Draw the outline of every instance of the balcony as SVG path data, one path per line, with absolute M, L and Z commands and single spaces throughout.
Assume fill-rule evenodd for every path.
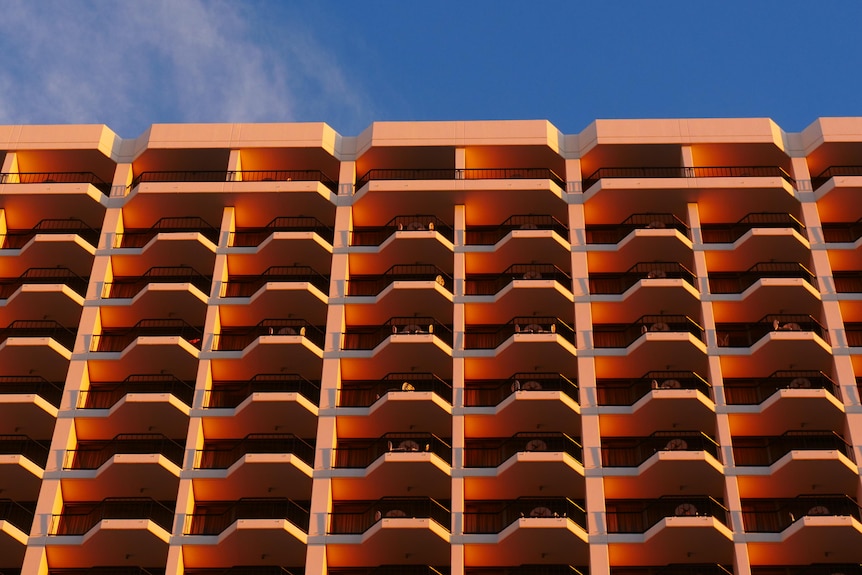
M 5 369 L 13 372 L 24 373 L 35 368 L 42 374 L 51 379 L 65 379 L 76 336 L 75 328 L 67 328 L 54 320 L 17 320 L 10 323 L 4 328 L 0 328 L 0 364 L 4 365 Z
M 498 225 L 468 226 L 465 233 L 465 243 L 469 246 L 494 246 L 504 239 L 511 235 L 511 239 L 526 238 L 537 236 L 531 232 L 550 230 L 558 239 L 559 243 L 568 244 L 569 240 L 569 227 L 552 215 L 542 214 L 520 214 L 511 216 Z M 548 234 L 542 234 L 543 238 Z
M 810 256 L 805 226 L 793 214 L 772 212 L 748 213 L 735 223 L 703 223 L 701 227 L 702 240 L 707 246 L 707 264 L 712 269 L 738 269 L 742 267 L 754 265 L 758 262 L 768 261 L 776 254 L 781 254 L 786 261 L 806 261 Z
M 242 351 L 254 343 L 292 343 L 292 341 L 277 339 L 286 336 L 307 341 L 319 349 L 323 349 L 324 341 L 324 331 L 322 327 L 312 325 L 302 319 L 273 319 L 264 319 L 255 326 L 240 326 L 222 327 L 221 333 L 214 334 L 213 351 Z M 274 340 L 264 339 L 274 335 Z
M 499 347 L 510 339 L 514 342 L 521 341 L 531 341 L 521 336 L 527 337 L 540 334 L 549 335 L 559 335 L 565 341 L 574 344 L 574 329 L 559 318 L 526 316 L 527 317 L 517 317 L 502 325 L 480 325 L 468 326 L 465 335 L 465 349 L 495 349 Z
M 824 241 L 828 243 L 838 243 L 853 244 L 862 238 L 862 219 L 851 222 L 826 222 L 822 223 L 822 229 Z
M 31 503 L 22 503 L 6 499 L 0 499 L 0 557 L 15 565 L 22 565 L 26 546 L 34 517 L 35 502 Z
M 453 291 L 453 281 L 450 275 L 433 265 L 413 264 L 392 266 L 382 274 L 372 275 L 354 275 L 349 278 L 347 296 L 377 296 L 388 287 L 397 282 L 415 282 L 434 283 L 444 288 L 450 295 Z
M 423 565 L 382 565 L 378 566 L 365 568 L 353 568 L 347 567 L 343 568 L 329 569 L 327 572 L 332 575 L 449 575 L 451 568 L 441 566 L 435 567 Z
M 134 343 L 144 343 L 137 340 L 141 338 L 179 338 L 195 349 L 200 350 L 202 333 L 202 328 L 190 325 L 182 320 L 162 319 L 147 319 L 137 322 L 133 327 L 123 328 L 104 328 L 101 334 L 92 335 L 91 352 L 121 352 Z
M 0 299 L 9 300 L 24 286 L 33 285 L 59 285 L 68 287 L 71 291 L 82 297 L 85 297 L 89 278 L 79 276 L 67 268 L 63 267 L 56 267 L 52 268 L 29 268 L 17 278 L 0 278 Z
M 190 575 L 303 575 L 304 567 L 261 566 L 235 566 L 224 568 L 188 568 L 184 569 L 184 573 Z
M 2 249 L 23 249 L 35 237 L 39 235 L 73 235 L 78 237 L 94 249 L 98 244 L 100 231 L 92 228 L 82 220 L 73 218 L 66 219 L 42 219 L 33 226 L 26 229 L 8 229 L 3 239 Z
M 316 218 L 307 216 L 278 216 L 262 227 L 238 227 L 235 232 L 231 232 L 229 239 L 229 247 L 236 248 L 259 247 L 270 238 L 277 239 L 280 233 L 292 234 L 297 233 L 312 233 L 331 246 L 334 239 L 334 232 L 333 228 L 324 224 Z
M 5 323 L 12 321 L 18 317 L 25 317 L 35 309 L 41 310 L 44 317 L 49 317 L 65 325 L 77 325 L 80 319 L 88 282 L 88 278 L 83 278 L 66 268 L 28 268 L 17 278 L 0 278 L 0 322 Z
M 103 567 L 77 568 L 63 569 L 49 569 L 48 575 L 164 575 L 164 570 L 157 568 L 150 568 L 118 566 L 119 567 L 105 566 Z
M 50 440 L 40 441 L 32 439 L 26 435 L 16 434 L 12 435 L 0 435 L 0 485 L 3 485 L 3 495 L 17 501 L 35 501 L 38 497 L 44 470 L 48 457 Z
M 862 176 L 862 166 L 830 166 L 816 176 L 811 178 L 812 187 L 816 190 L 826 183 L 831 179 L 835 177 L 855 177 Z
M 778 278 L 782 279 L 797 278 L 803 280 L 816 290 L 816 279 L 813 273 L 801 264 L 794 262 L 760 262 L 742 272 L 710 272 L 709 283 L 710 292 L 716 294 L 738 294 L 743 292 L 758 281 Z
M 637 213 L 630 216 L 618 224 L 587 224 L 585 234 L 587 244 L 617 244 L 638 230 L 674 230 L 686 238 L 690 238 L 690 230 L 688 225 L 671 213 Z M 650 233 L 645 235 L 655 235 Z M 662 232 L 662 236 L 667 235 Z
M 450 242 L 454 242 L 454 229 L 434 215 L 401 215 L 393 218 L 382 226 L 358 226 L 353 229 L 351 236 L 351 246 L 381 246 L 393 235 L 404 232 L 434 232 L 440 235 Z
M 401 519 L 406 527 L 412 519 L 429 519 L 448 533 L 451 520 L 451 512 L 443 503 L 429 497 L 388 497 L 372 502 L 364 501 L 350 502 L 342 501 L 333 503 L 333 510 L 329 515 L 330 522 L 327 534 L 363 534 L 385 519 L 388 524 L 383 527 L 397 527 Z
M 143 229 L 129 228 L 115 237 L 114 248 L 143 248 L 154 238 L 162 234 L 198 234 L 214 245 L 218 245 L 219 231 L 205 220 L 195 216 L 187 217 L 165 217 L 161 218 L 149 228 Z
M 636 264 L 624 272 L 620 273 L 591 273 L 589 279 L 590 293 L 594 295 L 615 295 L 622 294 L 643 280 L 664 279 L 681 279 L 697 290 L 697 279 L 694 273 L 678 262 L 642 262 Z
M 718 564 L 696 564 L 682 563 L 680 564 L 674 564 L 649 567 L 643 567 L 639 566 L 635 567 L 610 567 L 610 575 L 733 575 L 733 569 L 731 565 L 726 566 Z M 751 571 L 754 573 L 754 566 Z
M 0 173 L 0 184 L 90 184 L 105 196 L 110 196 L 111 190 L 111 184 L 104 181 L 95 174 L 91 172 L 21 172 L 19 173 Z
M 816 314 L 822 305 L 815 275 L 801 264 L 794 262 L 760 262 L 743 272 L 709 272 L 709 291 L 718 297 L 713 298 L 715 313 L 718 318 L 752 314 L 763 309 L 775 308 L 804 310 Z
M 356 180 L 355 189 L 359 190 L 371 181 L 412 180 L 474 180 L 533 179 L 546 179 L 552 181 L 561 188 L 565 188 L 565 181 L 552 170 L 547 168 L 484 168 L 450 169 L 371 169 Z
M 120 434 L 109 440 L 80 440 L 77 449 L 67 451 L 62 469 L 75 470 L 95 470 L 118 455 L 147 454 L 155 454 L 162 455 L 177 467 L 181 467 L 184 453 L 184 446 L 176 441 L 159 434 Z
M 584 566 L 576 567 L 569 565 L 540 564 L 542 565 L 522 565 L 515 567 L 465 567 L 464 571 L 465 575 L 587 575 L 589 571 L 588 567 Z
M 786 565 L 766 566 L 751 565 L 751 571 L 752 575 L 831 575 L 835 573 L 843 573 L 846 575 L 862 575 L 862 565 L 858 564 L 844 564 L 840 563 L 828 564 L 824 563 L 816 564 L 806 565 L 796 565 L 790 566 Z
M 826 330 L 813 316 L 804 314 L 769 314 L 755 322 L 733 323 L 716 322 L 716 334 L 718 346 L 722 348 L 749 348 L 733 350 L 733 355 L 748 355 L 754 360 L 753 365 L 780 365 L 786 363 L 786 358 L 804 359 L 815 365 L 826 365 L 831 362 L 831 348 L 829 344 Z
M 128 299 L 133 298 L 146 288 L 154 284 L 189 284 L 198 289 L 203 297 L 208 297 L 211 289 L 212 277 L 203 275 L 193 268 L 188 266 L 157 266 L 149 269 L 140 276 L 115 276 L 112 282 L 106 283 L 103 292 L 103 297 L 109 299 L 121 298 Z
M 260 274 L 252 276 L 232 276 L 224 285 L 222 297 L 228 298 L 233 297 L 252 297 L 263 287 L 271 283 L 303 283 L 312 285 L 320 291 L 324 298 L 328 295 L 330 281 L 328 276 L 321 275 L 309 266 L 271 266 Z
M 600 168 L 583 180 L 583 188 L 585 192 L 601 180 L 606 178 L 621 179 L 669 179 L 692 178 L 781 178 L 792 186 L 796 186 L 795 180 L 782 168 L 778 166 L 717 166 L 715 167 L 628 167 Z
M 39 376 L 31 375 L 20 376 L 14 375 L 1 375 L 0 381 L 0 434 L 24 433 L 32 437 L 48 438 L 52 436 L 63 392 L 64 381 L 49 381 Z M 56 374 L 58 378 L 65 378 L 65 368 Z
M 203 170 L 196 171 L 149 171 L 138 174 L 130 185 L 132 189 L 143 183 L 188 182 L 196 183 L 201 182 L 287 182 L 292 181 L 321 182 L 332 192 L 337 192 L 337 183 L 320 170 L 243 170 L 239 171 Z

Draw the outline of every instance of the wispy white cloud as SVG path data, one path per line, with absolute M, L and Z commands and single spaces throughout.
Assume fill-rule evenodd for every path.
M 345 76 L 345 69 L 304 22 L 277 24 L 247 4 L 222 0 L 153 0 L 128 2 L 43 0 L 39 2 L 20 0 L 4 4 L 4 32 L 0 44 L 8 65 L 0 66 L 0 123 L 106 123 L 124 136 L 135 136 L 153 122 L 233 122 L 322 120 L 330 114 L 357 118 L 364 115 L 365 102 Z

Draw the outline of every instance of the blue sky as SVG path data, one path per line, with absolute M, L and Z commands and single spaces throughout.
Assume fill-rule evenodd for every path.
M 97 0 L 7 0 L 4 5 L 4 32 L 0 39 L 4 63 L 0 68 L 0 123 L 106 123 L 123 137 L 136 137 L 154 122 L 206 122 L 325 121 L 344 135 L 355 135 L 377 120 L 548 119 L 566 133 L 579 132 L 595 118 L 656 117 L 773 117 L 786 131 L 799 131 L 819 116 L 862 115 L 862 3 L 858 0 L 769 0 L 537 1 L 529 3 L 502 0 L 368 1 Z

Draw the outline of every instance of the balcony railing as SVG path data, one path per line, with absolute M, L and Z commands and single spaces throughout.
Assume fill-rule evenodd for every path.
M 407 372 L 409 373 L 390 373 L 379 380 L 349 381 L 343 381 L 339 391 L 338 402 L 338 407 L 369 407 L 382 397 L 391 392 L 432 392 L 451 404 L 452 400 L 452 390 L 451 383 L 442 379 L 431 373 Z
M 639 378 L 597 379 L 597 398 L 599 406 L 628 406 L 632 405 L 654 390 L 694 389 L 699 391 L 706 396 L 712 398 L 711 385 L 697 373 L 689 371 L 652 371 Z
M 856 271 L 832 271 L 835 288 L 836 293 L 862 293 L 862 272 Z
M 622 294 L 638 282 L 642 280 L 655 279 L 682 279 L 691 285 L 697 287 L 696 275 L 678 262 L 639 262 L 624 272 L 620 273 L 591 273 L 589 278 L 590 294 Z
M 257 374 L 248 380 L 240 381 L 213 381 L 213 387 L 205 392 L 204 407 L 213 409 L 224 408 L 234 408 L 238 406 L 250 396 L 255 393 L 297 393 L 316 405 L 320 402 L 320 390 L 319 383 L 312 382 L 297 374 L 276 373 L 278 374 Z
M 122 351 L 140 337 L 180 337 L 196 348 L 200 350 L 203 331 L 202 327 L 193 326 L 180 319 L 146 319 L 138 322 L 133 327 L 119 328 L 104 328 L 101 334 L 93 335 L 90 350 L 97 352 L 117 352 Z
M 223 297 L 249 297 L 253 295 L 265 285 L 272 282 L 303 283 L 309 283 L 328 296 L 330 279 L 308 266 L 271 266 L 259 275 L 247 276 L 231 276 L 224 285 Z
M 637 229 L 675 229 L 686 237 L 690 237 L 689 226 L 673 214 L 667 213 L 638 213 L 630 216 L 618 224 L 587 224 L 585 231 L 586 243 L 591 244 L 616 244 Z
M 583 180 L 583 189 L 587 190 L 601 179 L 606 178 L 637 178 L 641 179 L 652 178 L 699 178 L 744 177 L 780 177 L 795 187 L 795 180 L 782 168 L 778 166 L 717 166 L 715 167 L 636 167 L 600 168 Z
M 862 575 L 862 564 L 847 564 L 836 563 L 832 564 L 818 564 L 786 566 L 751 566 L 750 568 L 752 575 L 833 575 L 839 573 L 846 575 Z
M 143 172 L 135 177 L 130 187 L 133 188 L 142 183 L 177 182 L 226 182 L 249 181 L 259 182 L 264 181 L 319 181 L 334 193 L 337 188 L 337 183 L 320 170 L 245 170 L 239 171 L 217 170 L 197 170 L 195 171 L 151 171 Z
M 845 495 L 810 496 L 806 495 L 790 499 L 742 499 L 742 515 L 745 532 L 765 532 L 776 533 L 782 531 L 803 517 L 824 516 L 847 516 L 862 520 L 859 507 L 855 500 Z
M 116 234 L 114 248 L 141 248 L 160 233 L 199 233 L 213 243 L 218 244 L 219 230 L 201 218 L 194 216 L 188 217 L 167 217 L 159 219 L 152 227 L 145 229 L 126 229 L 122 234 Z
M 26 435 L 18 435 L 0 435 L 0 454 L 15 455 L 22 455 L 43 469 L 46 465 L 49 452 L 49 442 L 43 442 L 32 439 Z
M 80 219 L 42 219 L 31 228 L 23 229 L 8 229 L 5 236 L 0 236 L 2 249 L 19 249 L 25 246 L 34 236 L 41 234 L 73 234 L 78 236 L 95 248 L 98 244 L 100 231 L 92 228 Z
M 35 507 L 35 503 L 29 504 L 25 504 L 7 499 L 0 499 L 0 521 L 6 521 L 13 525 L 26 534 L 29 534 L 34 516 Z
M 489 534 L 498 533 L 520 519 L 551 518 L 566 518 L 573 521 L 582 528 L 586 529 L 586 513 L 582 503 L 563 497 L 538 498 L 534 497 L 523 497 L 515 500 L 492 502 L 466 502 L 466 510 L 464 514 L 464 534 Z
M 408 335 L 431 334 L 451 347 L 453 340 L 451 327 L 445 325 L 430 317 L 395 317 L 388 320 L 379 326 L 348 326 L 343 337 L 343 350 L 369 350 L 373 349 L 393 335 Z
M 465 575 L 589 575 L 589 570 L 587 566 L 580 566 L 544 564 L 538 565 L 523 565 L 515 567 L 465 567 L 464 571 Z M 690 575 L 697 575 L 693 573 Z
M 669 496 L 646 500 L 607 500 L 607 525 L 609 533 L 644 533 L 663 519 L 671 517 L 699 517 L 710 516 L 728 526 L 727 515 L 728 511 L 721 501 L 712 497 L 694 495 L 690 496 Z
M 465 459 L 464 463 L 465 467 L 492 468 L 497 467 L 518 453 L 529 452 L 542 452 L 565 453 L 579 462 L 583 462 L 583 452 L 581 444 L 575 439 L 566 434 L 557 432 L 522 432 L 509 438 L 499 439 L 467 440 L 464 452 Z
M 187 516 L 184 531 L 185 535 L 218 535 L 237 521 L 242 519 L 246 520 L 261 519 L 284 519 L 304 532 L 308 532 L 310 515 L 308 502 L 298 502 L 285 498 L 242 498 L 236 501 L 224 502 L 213 502 L 199 503 L 193 514 Z
M 28 376 L 0 376 L 0 395 L 14 394 L 37 395 L 55 407 L 59 407 L 61 402 L 64 386 L 64 382 L 51 382 L 39 376 Z
M 451 568 L 441 566 L 435 567 L 423 565 L 383 565 L 383 566 L 360 568 L 339 568 L 331 567 L 326 570 L 329 575 L 449 575 Z
M 126 519 L 138 520 L 147 519 L 152 521 L 170 533 L 174 514 L 174 502 L 164 502 L 143 498 L 107 498 L 99 502 L 75 503 L 67 503 L 62 513 L 53 515 L 49 535 L 53 536 L 84 535 L 101 521 L 111 519 L 119 520 Z
M 340 442 L 335 451 L 335 468 L 365 468 L 387 453 L 433 453 L 451 465 L 452 457 L 452 448 L 449 442 L 430 433 L 400 433 L 395 432 L 385 434 L 379 438 L 366 440 L 352 440 Z
M 495 406 L 499 404 L 512 394 L 520 392 L 559 391 L 577 402 L 579 401 L 579 392 L 575 379 L 570 379 L 561 374 L 555 373 L 530 373 L 517 373 L 505 380 L 474 380 L 465 382 L 464 396 L 465 406 L 472 407 Z
M 230 467 L 246 454 L 282 454 L 287 453 L 295 455 L 309 466 L 314 464 L 314 446 L 306 441 L 289 433 L 287 434 L 250 434 L 239 440 L 214 440 L 206 441 L 203 449 L 196 450 L 194 468 L 199 469 L 226 469 Z
M 725 566 L 718 564 L 671 564 L 669 565 L 650 567 L 611 567 L 610 571 L 610 575 L 734 575 L 732 566 Z M 752 566 L 752 572 L 756 569 Z
M 780 436 L 758 437 L 750 436 L 734 437 L 732 441 L 734 459 L 736 466 L 770 466 L 791 451 L 799 450 L 810 451 L 838 451 L 853 461 L 854 457 L 852 446 L 839 435 L 833 431 L 788 431 Z
M 241 351 L 261 337 L 268 336 L 300 336 L 322 349 L 324 345 L 324 328 L 320 326 L 315 326 L 302 319 L 273 318 L 263 320 L 254 326 L 222 327 L 222 331 L 213 335 L 213 350 L 218 351 Z
M 757 228 L 790 228 L 804 236 L 806 227 L 795 217 L 788 213 L 781 213 L 763 212 L 761 213 L 749 213 L 737 222 L 728 224 L 702 224 L 702 239 L 704 243 L 733 243 L 750 230 Z
M 116 567 L 101 567 L 78 568 L 58 569 L 48 569 L 48 575 L 164 575 L 164 569 L 158 569 L 150 568 L 146 569 L 139 567 Z M 185 570 L 185 573 L 190 573 L 192 570 Z
M 131 298 L 135 296 L 147 286 L 155 283 L 192 284 L 207 296 L 211 293 L 212 277 L 203 275 L 193 268 L 188 266 L 157 266 L 149 269 L 140 276 L 115 276 L 111 282 L 105 284 L 103 293 L 105 298 Z
M 10 338 L 51 338 L 69 351 L 73 349 L 76 333 L 73 329 L 66 328 L 56 321 L 50 320 L 17 320 L 12 322 L 5 328 L 0 328 L 0 342 L 3 342 Z
M 80 391 L 77 407 L 81 409 L 109 409 L 128 394 L 160 394 L 167 393 L 179 399 L 188 406 L 192 405 L 194 394 L 194 384 L 180 380 L 169 374 L 138 374 L 129 376 L 120 382 L 91 382 L 89 390 Z
M 572 288 L 571 276 L 553 264 L 515 264 L 510 266 L 500 274 L 474 274 L 467 276 L 465 284 L 465 295 L 495 295 L 514 281 L 524 281 L 553 280 L 570 292 Z
M 114 456 L 120 454 L 158 454 L 163 455 L 174 464 L 181 467 L 183 462 L 184 448 L 183 444 L 159 434 L 118 434 L 113 439 L 105 441 L 79 441 L 76 449 L 67 451 L 64 459 L 63 468 L 67 469 L 90 470 L 97 469 Z
M 749 347 L 770 333 L 775 332 L 812 332 L 826 340 L 826 331 L 816 318 L 809 315 L 793 314 L 771 314 L 765 316 L 756 322 L 744 323 L 716 323 L 716 333 L 719 347 Z
M 432 520 L 448 531 L 451 523 L 451 511 L 444 503 L 431 498 L 423 497 L 416 498 L 400 497 L 388 497 L 372 502 L 335 502 L 329 516 L 329 534 L 362 534 L 382 519 L 415 518 L 427 518 Z
M 847 340 L 847 344 L 852 347 L 862 347 L 862 323 L 856 322 L 844 322 L 845 335 Z
M 811 179 L 812 186 L 815 190 L 824 184 L 830 179 L 836 176 L 862 176 L 862 166 L 830 166 L 816 176 Z
M 824 389 L 837 398 L 839 397 L 837 385 L 825 374 L 819 371 L 777 371 L 765 378 L 728 378 L 723 381 L 726 402 L 731 405 L 758 405 L 782 389 Z
M 351 246 L 379 246 L 391 236 L 397 232 L 419 232 L 434 231 L 441 235 L 451 242 L 454 241 L 454 229 L 434 215 L 401 215 L 393 218 L 382 226 L 358 226 L 351 231 Z
M 91 172 L 22 172 L 16 173 L 0 173 L 0 184 L 38 184 L 69 183 L 82 183 L 91 184 L 104 195 L 110 195 L 111 188 L 111 184 L 106 182 Z
M 372 180 L 467 180 L 490 179 L 549 179 L 560 187 L 565 189 L 565 180 L 550 169 L 546 168 L 469 168 L 465 169 L 445 168 L 431 168 L 429 169 L 371 169 L 356 180 L 355 190 L 360 189 Z
M 288 568 L 280 566 L 236 566 L 222 569 L 210 568 L 184 568 L 183 573 L 187 575 L 304 575 L 304 567 L 292 567 Z M 328 569 L 329 574 L 333 572 L 333 569 Z
M 515 230 L 552 230 L 567 243 L 569 239 L 569 227 L 553 216 L 536 214 L 521 214 L 511 216 L 498 225 L 486 226 L 469 226 L 465 233 L 465 240 L 467 245 L 493 245 Z
M 822 222 L 822 229 L 824 240 L 828 243 L 852 243 L 857 241 L 862 235 L 862 219 L 853 222 L 831 223 Z
M 17 278 L 0 278 L 0 299 L 7 299 L 24 285 L 35 284 L 58 284 L 67 286 L 79 295 L 86 296 L 88 278 L 83 278 L 63 266 L 54 268 L 29 268 Z
M 602 466 L 607 467 L 637 467 L 658 452 L 667 451 L 686 451 L 705 452 L 720 460 L 720 448 L 717 442 L 703 432 L 697 431 L 657 431 L 646 437 L 608 437 L 603 440 L 602 451 Z
M 451 275 L 433 265 L 419 264 L 403 264 L 392 266 L 382 274 L 374 275 L 353 275 L 348 281 L 347 296 L 376 296 L 395 281 L 422 282 L 435 282 L 451 293 L 453 292 L 453 280 Z
M 801 278 L 813 287 L 816 287 L 816 279 L 813 273 L 800 263 L 792 262 L 760 262 L 743 272 L 709 272 L 709 288 L 711 293 L 720 294 L 741 293 L 760 279 L 769 278 Z
M 479 325 L 467 326 L 464 336 L 465 349 L 494 349 L 516 334 L 556 334 L 572 344 L 575 342 L 574 329 L 560 318 L 552 317 L 524 316 L 514 318 L 505 324 L 499 325 Z
M 307 216 L 278 216 L 262 227 L 238 228 L 235 232 L 231 232 L 229 238 L 229 246 L 234 247 L 256 247 L 261 244 L 275 232 L 313 232 L 331 244 L 334 238 L 334 232 L 333 228 L 324 224 L 316 218 Z
M 594 348 L 626 348 L 647 333 L 689 333 L 699 340 L 703 341 L 704 330 L 697 322 L 688 316 L 680 315 L 646 315 L 641 317 L 632 324 L 594 324 L 593 329 Z

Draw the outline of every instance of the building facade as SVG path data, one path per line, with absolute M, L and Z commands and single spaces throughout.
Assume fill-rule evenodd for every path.
M 155 125 L 138 139 L 121 139 L 104 126 L 0 126 L 0 573 L 33 575 L 81 573 L 367 575 L 862 574 L 859 460 L 862 443 L 862 118 L 821 119 L 799 133 L 786 133 L 768 119 L 597 121 L 578 134 L 565 135 L 545 121 L 377 123 L 357 137 L 343 137 L 324 124 Z

